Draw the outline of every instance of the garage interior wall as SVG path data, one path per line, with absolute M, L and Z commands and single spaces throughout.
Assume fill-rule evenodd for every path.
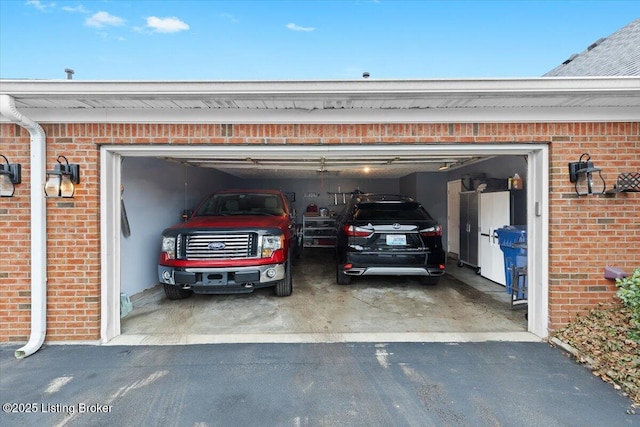
M 313 179 L 252 179 L 242 180 L 243 188 L 272 188 L 295 193 L 296 200 L 293 204 L 298 214 L 297 220 L 302 222 L 302 214 L 310 203 L 320 207 L 324 207 L 339 212 L 342 208 L 342 198 L 335 206 L 333 193 L 343 192 L 348 193 L 357 190 L 365 192 L 390 193 L 398 193 L 400 189 L 397 179 L 366 179 L 343 178 L 338 176 L 332 177 L 320 177 Z

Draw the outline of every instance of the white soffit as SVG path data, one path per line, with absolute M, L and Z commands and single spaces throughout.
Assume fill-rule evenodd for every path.
M 228 123 L 365 123 L 388 122 L 461 122 L 516 121 L 521 122 L 544 121 L 628 121 L 640 118 L 640 77 L 565 78 L 406 80 L 310 81 L 240 81 L 217 82 L 197 81 L 90 81 L 68 80 L 0 80 L 0 93 L 15 97 L 17 109 L 39 122 Z

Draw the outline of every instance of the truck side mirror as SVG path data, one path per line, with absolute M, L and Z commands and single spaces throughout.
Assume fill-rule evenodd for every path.
M 183 222 L 186 222 L 193 213 L 193 210 L 183 210 L 182 213 L 181 217 Z

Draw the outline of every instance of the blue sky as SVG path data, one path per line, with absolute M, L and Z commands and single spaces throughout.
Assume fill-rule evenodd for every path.
M 0 0 L 0 78 L 65 79 L 65 68 L 75 69 L 74 79 L 89 80 L 314 80 L 359 79 L 366 70 L 374 79 L 472 78 L 477 77 L 537 77 L 554 68 L 574 53 L 582 52 L 593 42 L 614 32 L 640 16 L 640 1 L 423 1 L 377 0 L 220 1 L 34 0 Z

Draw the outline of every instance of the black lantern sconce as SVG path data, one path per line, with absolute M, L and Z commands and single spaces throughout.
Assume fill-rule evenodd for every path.
M 74 184 L 78 184 L 80 181 L 80 167 L 76 164 L 70 164 L 65 156 L 60 155 L 56 158 L 58 163 L 52 171 L 47 171 L 47 181 L 44 189 L 46 197 L 53 197 L 72 198 L 75 193 L 75 188 Z M 60 161 L 64 159 L 64 164 Z
M 601 194 L 605 194 L 606 187 L 606 183 L 601 173 L 602 169 L 596 168 L 591 161 L 589 154 L 585 153 L 580 156 L 580 157 L 578 162 L 572 162 L 568 164 L 570 182 L 575 183 L 575 190 L 578 196 Z M 598 174 L 598 178 L 594 180 L 596 172 Z M 602 182 L 600 187 L 600 181 Z
M 21 183 L 21 164 L 10 164 L 8 160 L 4 155 L 0 155 L 5 162 L 4 164 L 0 163 L 0 197 L 13 197 L 15 190 L 15 184 Z

